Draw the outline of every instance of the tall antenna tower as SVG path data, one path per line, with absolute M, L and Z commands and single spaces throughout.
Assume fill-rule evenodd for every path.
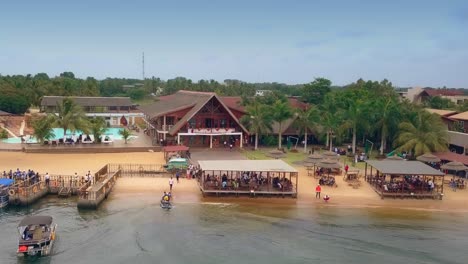
M 142 54 L 142 75 L 144 81 L 145 79 L 145 62 L 144 51 Z

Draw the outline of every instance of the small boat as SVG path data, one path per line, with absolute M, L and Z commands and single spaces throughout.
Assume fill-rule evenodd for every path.
M 56 231 L 57 225 L 53 223 L 53 218 L 50 216 L 27 216 L 22 220 L 18 226 L 18 231 L 20 236 L 18 242 L 18 247 L 17 254 L 27 256 L 27 255 L 32 256 L 38 255 L 39 256 L 46 256 L 50 254 L 56 237 Z
M 161 200 L 160 203 L 161 208 L 168 210 L 172 208 L 172 203 L 171 205 L 170 201 L 167 201 Z
M 6 207 L 8 205 L 9 201 L 9 190 L 10 186 L 14 183 L 14 181 L 10 179 L 0 178 L 0 208 Z

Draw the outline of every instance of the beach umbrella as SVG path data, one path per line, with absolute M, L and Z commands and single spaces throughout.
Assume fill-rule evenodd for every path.
M 457 171 L 461 171 L 468 170 L 468 167 L 463 164 L 464 163 L 453 161 L 455 162 L 450 162 L 445 164 L 441 166 L 441 169 L 448 170 Z
M 314 154 L 316 153 L 309 155 L 306 160 L 309 161 L 316 162 L 324 158 L 322 155 L 318 154 Z
M 404 159 L 396 155 L 394 155 L 389 157 L 388 157 L 384 160 L 402 160 Z
M 267 153 L 267 156 L 277 159 L 281 158 L 285 156 L 285 153 L 279 150 L 275 149 L 276 150 L 272 150 Z
M 338 159 L 339 157 L 337 153 L 330 151 L 326 151 L 322 153 L 323 158 L 328 159 Z
M 337 169 L 341 168 L 341 166 L 336 160 L 328 159 L 323 159 L 316 164 L 318 167 L 330 169 Z
M 434 163 L 436 162 L 440 162 L 440 159 L 436 156 L 430 153 L 427 153 L 417 157 L 416 159 L 420 161 L 429 163 L 434 162 Z

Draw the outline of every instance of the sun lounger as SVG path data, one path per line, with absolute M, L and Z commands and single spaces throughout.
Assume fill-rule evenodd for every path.
M 93 135 L 83 135 L 82 139 L 82 143 L 85 144 L 90 144 L 95 142 L 94 136 Z M 87 137 L 89 136 L 89 138 Z
M 105 135 L 101 136 L 101 142 L 105 144 L 108 144 L 113 143 L 113 139 L 111 135 Z

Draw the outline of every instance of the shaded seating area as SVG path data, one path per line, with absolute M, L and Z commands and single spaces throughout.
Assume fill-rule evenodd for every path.
M 365 179 L 382 198 L 386 197 L 403 198 L 423 198 L 442 199 L 444 190 L 443 185 L 445 174 L 419 161 L 391 160 L 367 160 L 365 167 Z
M 175 145 L 173 146 L 167 146 L 163 147 L 163 151 L 165 160 L 168 161 L 169 161 L 170 158 L 175 157 L 190 158 L 190 154 L 189 147 L 182 145 Z
M 199 161 L 201 173 L 199 180 L 199 187 L 203 194 L 233 194 L 235 195 L 244 194 L 253 196 L 258 195 L 282 195 L 280 196 L 290 195 L 293 197 L 297 197 L 298 171 L 282 160 L 211 160 L 209 161 Z

